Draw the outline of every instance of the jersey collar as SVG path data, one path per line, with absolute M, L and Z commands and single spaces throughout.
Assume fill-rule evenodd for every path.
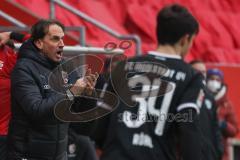
M 156 56 L 160 57 L 158 56 L 162 57 L 176 59 L 182 59 L 181 56 L 177 55 L 172 55 L 165 53 L 163 53 L 155 51 L 149 51 L 148 54 L 151 55 Z

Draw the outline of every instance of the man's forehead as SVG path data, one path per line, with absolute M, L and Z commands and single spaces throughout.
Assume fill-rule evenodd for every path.
M 195 69 L 202 70 L 206 71 L 206 66 L 202 63 L 196 63 L 192 65 Z
M 221 77 L 217 75 L 211 75 L 210 78 L 215 79 L 221 79 Z
M 55 38 L 53 37 L 59 38 L 63 38 L 64 37 L 64 33 L 63 32 L 61 33 L 53 33 L 49 32 L 46 34 L 50 37 Z
M 63 37 L 64 36 L 64 32 L 62 28 L 60 26 L 56 25 L 50 25 L 49 28 L 47 35 L 52 36 Z
M 64 33 L 62 34 L 53 34 L 55 33 L 52 34 L 50 33 L 46 34 L 50 37 L 63 38 L 64 37 Z

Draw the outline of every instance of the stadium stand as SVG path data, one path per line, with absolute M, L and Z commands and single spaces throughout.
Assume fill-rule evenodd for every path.
M 74 0 L 65 0 L 63 1 L 82 11 L 122 34 L 138 34 L 141 38 L 143 42 L 142 47 L 143 53 L 156 48 L 155 27 L 154 20 L 158 9 L 167 4 L 175 2 L 182 4 L 189 8 L 198 19 L 201 25 L 200 33 L 196 40 L 190 55 L 187 58 L 187 60 L 198 59 L 202 59 L 208 62 L 220 62 L 235 63 L 240 62 L 239 48 L 240 44 L 238 40 L 240 33 L 238 29 L 240 16 L 239 11 L 240 5 L 240 1 L 228 0 L 224 1 L 210 0 L 201 1 L 193 0 L 124 0 L 120 1 L 112 0 L 95 0 L 81 1 L 81 2 Z M 1 8 L 8 11 L 21 5 L 22 10 L 27 10 L 29 11 L 22 16 L 22 11 L 17 10 L 21 15 L 16 15 L 12 11 L 11 15 L 22 20 L 27 24 L 31 24 L 35 21 L 34 17 L 48 18 L 50 9 L 48 0 L 43 0 L 39 1 L 35 0 L 28 1 L 22 0 L 4 0 L 4 4 L 1 4 Z M 87 42 L 92 45 L 102 47 L 105 43 L 110 41 L 117 42 L 117 40 L 98 29 L 92 25 L 82 20 L 71 13 L 59 7 L 56 7 L 56 17 L 62 21 L 66 26 L 75 26 L 84 25 L 87 29 Z M 129 57 L 134 54 L 128 53 Z

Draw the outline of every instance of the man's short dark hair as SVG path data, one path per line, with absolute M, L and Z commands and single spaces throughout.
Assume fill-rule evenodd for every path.
M 31 29 L 31 39 L 32 37 L 33 41 L 37 41 L 36 40 L 44 38 L 44 36 L 48 33 L 49 27 L 50 25 L 54 25 L 55 24 L 62 28 L 63 31 L 65 31 L 65 26 L 63 24 L 56 20 L 48 20 L 42 19 L 40 20 L 33 25 Z
M 184 35 L 189 34 L 191 38 L 191 36 L 198 33 L 199 29 L 199 25 L 197 21 L 188 10 L 184 7 L 177 4 L 172 4 L 174 5 L 167 6 L 162 9 L 158 14 L 157 19 L 157 34 L 158 44 L 162 44 L 163 45 L 168 44 L 172 45 L 178 42 Z

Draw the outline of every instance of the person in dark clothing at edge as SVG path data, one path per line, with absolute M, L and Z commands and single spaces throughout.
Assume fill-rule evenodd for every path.
M 119 63 L 111 73 L 111 82 L 107 90 L 115 92 L 119 97 L 120 101 L 119 105 L 115 111 L 105 117 L 98 119 L 98 126 L 96 130 L 97 134 L 91 136 L 102 149 L 102 160 L 162 160 L 176 160 L 178 157 L 177 152 L 178 148 L 182 160 L 201 160 L 201 137 L 198 121 L 200 108 L 204 94 L 203 91 L 203 77 L 187 64 L 182 59 L 187 53 L 199 29 L 199 25 L 197 21 L 186 8 L 177 4 L 164 7 L 158 14 L 157 19 L 157 29 L 158 47 L 157 51 L 150 51 L 147 55 L 133 58 Z M 169 119 L 163 117 L 168 117 L 169 114 Z M 144 95 L 150 95 L 145 97 Z
M 206 160 L 221 160 L 222 158 L 223 152 L 223 148 L 221 131 L 218 124 L 219 123 L 217 115 L 217 108 L 216 103 L 213 96 L 206 86 L 205 85 L 204 90 L 205 95 L 203 103 L 200 110 L 200 127 L 203 135 L 202 136 L 202 145 L 203 159 Z M 194 60 L 189 63 L 196 71 L 197 71 L 203 74 L 203 75 L 205 79 L 204 81 L 206 81 L 207 75 L 207 70 L 205 64 L 200 60 Z
M 224 81 L 224 76 L 223 72 L 219 69 L 215 68 L 211 69 L 208 69 L 207 74 L 207 80 L 206 85 L 209 90 L 214 97 L 217 107 L 217 113 L 219 121 L 219 125 L 223 138 L 222 140 L 224 148 L 222 160 L 227 160 L 230 158 L 229 149 L 228 150 L 230 143 L 227 142 L 229 138 L 236 136 L 239 131 L 239 129 L 236 114 L 234 108 L 234 106 L 228 97 L 228 89 L 227 85 Z
M 12 116 L 10 120 L 8 138 L 8 160 L 17 160 L 21 159 L 36 160 L 67 160 L 67 145 L 68 123 L 57 119 L 54 110 L 56 106 L 60 101 L 65 100 L 67 105 L 70 102 L 74 102 L 74 96 L 79 95 L 91 95 L 99 74 L 92 74 L 90 69 L 88 69 L 84 77 L 77 79 L 73 85 L 71 85 L 62 93 L 55 91 L 49 84 L 49 75 L 57 68 L 61 74 L 64 69 L 58 68 L 63 62 L 63 50 L 64 44 L 63 40 L 65 27 L 59 22 L 55 20 L 41 20 L 32 26 L 30 39 L 23 43 L 20 49 L 17 62 L 11 76 L 11 104 Z M 55 84 L 60 85 L 64 84 L 65 79 L 57 77 Z M 81 107 L 81 101 L 77 106 Z
M 10 32 L 1 32 L 0 35 L 0 85 L 0 96 L 2 100 L 0 102 L 0 150 L 0 154 L 1 160 L 6 160 L 7 152 L 7 138 L 9 122 L 11 115 L 10 109 L 11 103 L 10 104 L 11 99 L 10 92 L 11 88 L 10 83 L 10 75 L 12 70 L 15 65 L 17 58 L 17 52 L 15 51 L 13 39 L 18 41 L 22 41 L 24 39 L 28 37 L 20 34 L 20 38 L 18 33 L 14 34 L 14 33 L 10 34 Z

